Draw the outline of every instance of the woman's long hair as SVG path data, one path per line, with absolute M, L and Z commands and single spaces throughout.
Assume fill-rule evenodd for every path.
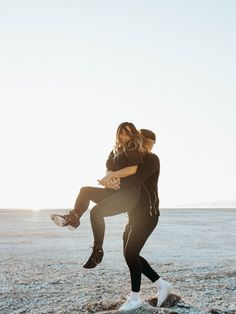
M 136 149 L 142 153 L 146 152 L 145 151 L 145 149 L 143 147 L 143 138 L 139 131 L 136 128 L 133 123 L 129 122 L 123 122 L 118 126 L 116 134 L 116 143 L 114 147 L 114 155 L 119 154 L 128 150 L 131 150 Z M 129 142 L 124 145 L 121 145 L 119 138 L 120 133 L 123 129 L 130 138 Z

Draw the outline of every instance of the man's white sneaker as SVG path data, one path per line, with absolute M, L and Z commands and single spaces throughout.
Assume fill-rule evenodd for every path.
M 140 307 L 141 307 L 142 303 L 142 300 L 140 298 L 136 300 L 131 299 L 128 295 L 126 302 L 118 309 L 118 312 L 126 312 L 134 310 Z
M 171 284 L 166 281 L 163 280 L 163 284 L 161 288 L 158 290 L 157 297 L 158 300 L 157 305 L 159 308 L 162 305 L 171 291 Z

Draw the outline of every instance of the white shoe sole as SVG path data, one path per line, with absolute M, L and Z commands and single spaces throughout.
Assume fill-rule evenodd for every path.
M 164 303 L 171 291 L 172 286 L 170 285 L 172 284 L 167 284 L 167 286 L 164 294 L 160 300 L 159 296 L 159 292 L 157 295 L 158 302 L 157 303 L 157 307 L 159 307 Z
M 141 307 L 142 307 L 143 303 L 144 302 L 141 302 L 137 304 L 131 308 L 123 307 L 125 305 L 121 306 L 118 310 L 118 313 L 127 313 L 135 310 Z
M 66 228 L 71 231 L 74 231 L 76 228 L 70 225 L 67 225 Z
M 65 227 L 66 223 L 67 223 L 65 219 L 64 220 L 63 216 L 57 214 L 54 214 L 50 215 L 51 218 L 56 225 L 61 227 Z

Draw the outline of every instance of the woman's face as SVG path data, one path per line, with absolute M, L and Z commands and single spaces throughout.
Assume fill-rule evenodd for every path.
M 131 138 L 126 132 L 124 129 L 121 129 L 119 133 L 119 138 L 118 136 L 119 140 L 120 144 L 121 144 L 123 145 L 127 143 Z

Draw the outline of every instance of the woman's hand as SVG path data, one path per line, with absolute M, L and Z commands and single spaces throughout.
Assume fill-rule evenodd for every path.
M 120 189 L 120 179 L 118 178 L 112 178 L 108 175 L 107 175 L 100 180 L 98 180 L 98 182 L 99 184 L 104 186 L 104 187 L 116 190 Z
M 97 180 L 100 182 L 104 184 L 108 184 L 110 180 L 111 181 L 113 177 L 112 171 L 107 171 L 105 176 L 100 180 Z

